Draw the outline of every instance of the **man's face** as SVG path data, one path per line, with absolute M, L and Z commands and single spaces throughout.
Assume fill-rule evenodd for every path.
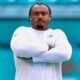
M 47 30 L 48 28 L 49 21 L 51 17 L 50 12 L 49 14 L 49 9 L 44 5 L 36 5 L 32 8 L 31 12 L 30 21 L 31 19 L 32 26 L 34 29 L 41 30 Z

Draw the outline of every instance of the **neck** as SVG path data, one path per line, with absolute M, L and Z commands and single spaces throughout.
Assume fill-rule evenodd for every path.
M 44 31 L 44 30 L 48 30 L 48 27 L 44 28 L 37 27 L 39 28 L 35 27 L 31 27 L 34 29 Z
M 48 28 L 46 29 L 42 29 L 32 28 L 34 29 L 42 31 L 47 30 L 48 30 Z

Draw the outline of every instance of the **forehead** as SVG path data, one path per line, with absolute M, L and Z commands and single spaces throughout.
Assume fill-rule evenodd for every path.
M 38 11 L 44 11 L 49 12 L 49 10 L 47 6 L 43 5 L 35 5 L 33 6 L 31 11 L 33 12 Z

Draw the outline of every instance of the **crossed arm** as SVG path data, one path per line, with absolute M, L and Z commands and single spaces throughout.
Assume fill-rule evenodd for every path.
M 23 57 L 17 56 L 17 58 L 18 58 L 26 60 L 32 60 L 32 57 Z M 52 47 L 53 46 L 49 46 L 49 50 L 48 48 L 49 51 Z
M 23 45 L 23 43 L 21 43 L 21 42 L 24 42 L 25 43 L 26 40 L 25 40 L 25 37 L 23 39 L 21 38 L 21 33 L 20 36 L 17 36 L 15 37 L 13 36 L 12 41 L 11 41 L 11 47 L 14 53 L 15 53 L 18 58 L 20 58 L 20 59 L 24 59 L 24 60 L 32 60 L 33 62 L 51 62 L 51 63 L 55 63 L 55 62 L 61 62 L 61 61 L 64 61 L 70 59 L 71 56 L 71 53 L 72 53 L 72 48 L 68 41 L 65 35 L 61 30 L 58 36 L 56 42 L 55 42 L 55 46 L 53 47 L 48 46 L 48 50 L 39 51 L 37 50 L 37 47 L 34 48 L 34 47 L 31 47 L 29 46 L 29 48 L 27 49 L 28 46 L 24 46 L 24 45 L 27 45 L 25 44 Z M 19 43 L 19 40 L 22 40 L 22 41 L 20 41 L 20 43 Z M 23 41 L 24 39 L 25 41 Z M 22 46 L 22 47 L 19 47 Z M 14 44 L 16 44 L 14 45 Z

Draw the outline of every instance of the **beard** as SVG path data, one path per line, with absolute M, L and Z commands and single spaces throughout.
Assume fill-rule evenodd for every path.
M 44 21 L 39 19 L 37 22 L 36 28 L 39 30 L 44 30 L 44 26 L 43 25 Z
M 38 25 L 35 27 L 39 30 L 44 30 L 44 26 L 42 25 Z
M 43 30 L 45 28 L 41 25 L 37 25 L 37 29 L 39 30 Z

